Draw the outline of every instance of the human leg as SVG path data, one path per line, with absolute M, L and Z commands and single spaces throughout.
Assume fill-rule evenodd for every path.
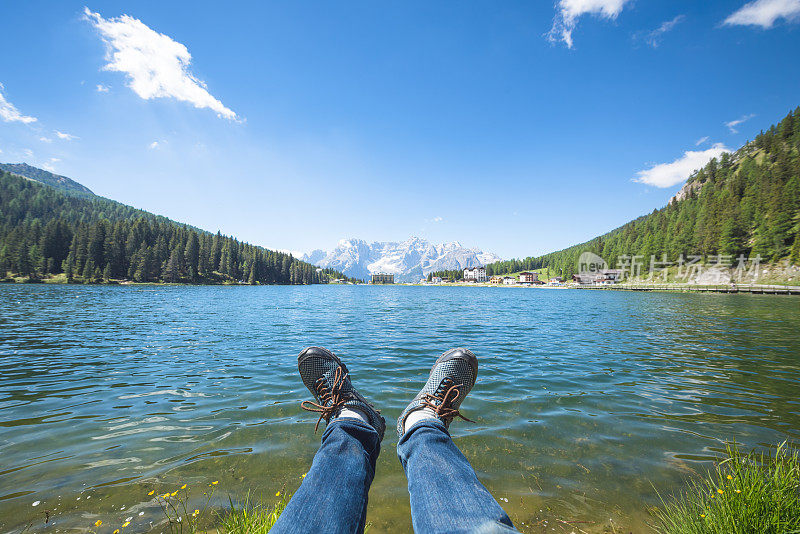
M 516 532 L 508 516 L 479 480 L 469 462 L 451 439 L 448 428 L 454 418 L 463 417 L 459 411 L 460 403 L 474 385 L 477 377 L 477 357 L 467 349 L 452 349 L 439 358 L 433 367 L 428 382 L 404 411 L 398 421 L 398 455 L 407 475 L 414 531 L 422 533 L 455 532 L 485 533 L 504 532 Z
M 380 414 L 351 385 L 346 366 L 331 352 L 316 346 L 303 350 L 298 359 L 298 365 L 303 381 L 312 393 L 316 402 L 303 401 L 303 408 L 320 414 L 317 426 L 324 419 L 328 425 L 323 435 L 321 445 L 303 482 L 282 513 L 271 532 L 282 534 L 287 533 L 327 532 L 336 533 L 362 533 L 365 526 L 368 491 L 375 474 L 375 467 L 386 424 Z

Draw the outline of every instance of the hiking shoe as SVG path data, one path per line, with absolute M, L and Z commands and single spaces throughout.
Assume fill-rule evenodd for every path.
M 316 402 L 308 401 L 303 401 L 300 406 L 306 410 L 319 413 L 320 415 L 315 427 L 315 433 L 323 419 L 328 423 L 332 417 L 336 418 L 344 407 L 360 412 L 367 418 L 367 422 L 376 430 L 382 440 L 385 432 L 385 420 L 375 408 L 352 386 L 347 368 L 333 352 L 321 347 L 310 347 L 303 350 L 298 357 L 298 369 L 304 384 L 315 398 Z
M 436 361 L 431 370 L 428 381 L 422 389 L 405 409 L 398 419 L 397 430 L 399 438 L 404 434 L 405 421 L 409 414 L 417 410 L 427 409 L 448 428 L 455 416 L 473 422 L 461 414 L 458 409 L 462 401 L 471 390 L 475 383 L 477 377 L 478 367 L 477 357 L 469 350 L 462 348 L 456 348 L 446 352 Z

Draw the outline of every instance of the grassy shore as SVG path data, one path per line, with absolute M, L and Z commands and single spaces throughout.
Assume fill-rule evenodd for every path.
M 703 479 L 691 481 L 687 490 L 680 495 L 666 502 L 654 514 L 657 520 L 656 531 L 663 534 L 676 534 L 795 533 L 800 532 L 800 464 L 797 451 L 791 451 L 785 442 L 778 446 L 774 454 L 752 452 L 744 454 L 735 444 L 727 448 L 727 457 L 721 460 Z
M 785 441 L 773 453 L 755 452 L 743 453 L 736 444 L 727 447 L 727 453 L 706 476 L 688 483 L 688 488 L 678 495 L 662 502 L 662 506 L 654 511 L 654 531 L 663 534 L 739 534 L 762 533 L 779 534 L 800 533 L 800 461 L 797 450 L 792 451 Z M 280 499 L 272 503 L 261 500 L 253 501 L 249 495 L 238 508 L 231 503 L 231 509 L 221 516 L 217 529 L 218 534 L 267 533 L 286 506 L 289 497 L 278 495 Z
M 745 534 L 758 533 L 781 534 L 800 533 L 800 461 L 797 450 L 792 450 L 785 441 L 773 453 L 757 452 L 744 453 L 735 443 L 727 447 L 727 452 L 704 477 L 689 481 L 686 489 L 679 494 L 662 502 L 662 506 L 654 510 L 653 530 L 661 534 Z M 249 495 L 238 507 L 232 503 L 228 511 L 218 516 L 217 534 L 260 534 L 268 532 L 283 510 L 290 497 L 278 492 L 276 501 L 253 500 Z M 533 527 L 519 525 L 523 532 L 539 532 Z
M 653 532 L 661 534 L 800 534 L 800 460 L 797 449 L 784 442 L 769 452 L 742 452 L 736 444 L 727 447 L 727 451 L 705 475 L 688 480 L 682 491 L 669 497 L 662 498 L 661 505 L 649 510 L 652 520 L 648 522 Z M 150 527 L 172 534 L 267 534 L 291 500 L 284 487 L 272 494 L 249 492 L 238 501 L 230 497 L 219 500 L 214 498 L 220 481 L 169 486 L 157 484 L 142 496 L 135 507 L 161 507 L 163 520 Z M 113 511 L 106 516 L 89 514 L 94 521 L 86 525 L 84 531 L 96 534 L 124 534 L 134 518 L 121 519 Z M 625 532 L 602 522 L 557 520 L 561 532 L 597 533 Z M 525 524 L 517 513 L 515 523 L 522 534 L 542 532 L 542 522 Z M 36 529 L 32 521 L 21 533 L 37 531 L 55 517 L 46 512 Z M 525 512 L 531 518 L 536 515 L 535 509 Z
M 219 525 L 217 529 L 217 534 L 265 534 L 271 529 L 285 508 L 291 496 L 278 492 L 276 496 L 278 500 L 274 502 L 267 501 L 261 496 L 256 499 L 252 493 L 248 493 L 243 502 L 237 505 L 231 500 L 229 510 L 219 515 Z

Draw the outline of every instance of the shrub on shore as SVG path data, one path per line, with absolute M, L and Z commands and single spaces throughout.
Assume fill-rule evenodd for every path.
M 656 531 L 663 534 L 676 534 L 800 533 L 800 462 L 797 451 L 791 451 L 786 442 L 780 444 L 774 454 L 752 452 L 743 454 L 736 444 L 727 447 L 727 457 L 721 461 L 701 481 L 693 481 L 687 491 L 663 505 L 655 514 L 657 520 Z

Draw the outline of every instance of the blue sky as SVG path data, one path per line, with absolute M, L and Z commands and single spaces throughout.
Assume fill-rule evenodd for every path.
M 339 239 L 403 240 L 414 234 L 437 242 L 457 240 L 511 258 L 543 253 L 585 240 L 665 204 L 691 169 L 727 149 L 735 149 L 799 104 L 800 0 L 712 1 L 576 0 L 500 2 L 405 2 L 270 2 L 221 4 L 198 2 L 15 2 L 0 6 L 4 29 L 0 34 L 0 162 L 24 161 L 74 178 L 102 196 L 271 248 L 299 251 L 333 248 Z

